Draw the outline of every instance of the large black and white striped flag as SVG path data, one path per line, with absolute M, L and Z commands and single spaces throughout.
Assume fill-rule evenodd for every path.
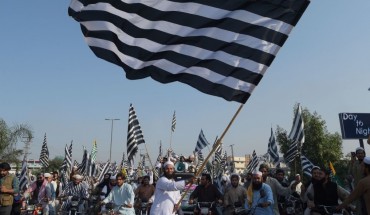
M 314 166 L 313 164 L 308 158 L 303 155 L 301 155 L 301 164 L 303 173 L 310 177 L 312 176 L 311 173 L 311 171 Z
M 293 162 L 297 155 L 298 156 L 303 144 L 305 140 L 304 128 L 304 124 L 303 119 L 301 107 L 302 106 L 298 105 L 293 122 L 292 128 L 288 138 L 291 142 L 291 143 L 288 150 L 285 154 L 284 157 L 286 161 L 286 162 Z
M 309 4 L 309 0 L 242 0 L 225 1 L 221 0 L 205 0 L 181 1 L 167 0 L 151 1 L 123 0 L 119 1 L 111 0 L 72 0 L 68 12 L 75 20 L 79 22 L 87 43 L 96 56 L 123 68 L 128 79 L 139 79 L 150 77 L 162 83 L 167 83 L 178 81 L 189 85 L 204 93 L 221 97 L 227 100 L 245 103 L 262 78 L 264 74 L 287 39 L 289 34 L 298 21 Z
M 138 120 L 133 106 L 130 103 L 129 114 L 128 124 L 127 141 L 127 150 L 128 162 L 132 164 L 133 161 L 136 154 L 138 150 L 138 145 L 145 143 L 142 131 Z
M 41 163 L 43 166 L 43 167 L 47 168 L 49 165 L 49 152 L 48 148 L 47 143 L 46 133 L 45 133 L 41 151 L 40 155 L 40 159 L 39 159 Z
M 26 156 L 25 156 L 22 162 L 22 167 L 21 172 L 19 178 L 19 187 L 20 191 L 24 191 L 27 187 L 28 181 L 28 174 L 27 176 L 28 172 L 27 163 Z
M 257 168 L 259 161 L 255 151 L 255 149 L 252 154 L 252 158 L 250 162 L 249 163 L 246 168 L 247 172 L 252 172 Z
M 197 143 L 195 149 L 195 153 L 202 150 L 204 148 L 208 145 L 209 145 L 209 143 L 206 139 L 202 130 L 201 128 L 200 134 L 199 134 Z
M 271 127 L 271 135 L 269 139 L 268 146 L 268 153 L 271 159 L 273 164 L 276 165 L 278 163 L 279 159 L 278 149 L 277 146 L 275 136 L 273 132 L 273 130 Z

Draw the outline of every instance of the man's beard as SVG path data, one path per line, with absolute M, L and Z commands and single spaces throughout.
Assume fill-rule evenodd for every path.
M 260 190 L 262 187 L 262 183 L 252 183 L 252 186 L 253 190 Z
M 313 178 L 312 177 L 311 181 L 313 185 L 319 184 L 320 182 L 321 181 Z
M 168 179 L 173 179 L 175 175 L 174 173 L 170 174 L 171 173 L 165 173 L 164 176 Z
M 358 158 L 359 163 L 362 163 L 363 162 L 363 158 Z
M 38 181 L 36 182 L 37 186 L 41 186 L 43 183 L 43 181 Z

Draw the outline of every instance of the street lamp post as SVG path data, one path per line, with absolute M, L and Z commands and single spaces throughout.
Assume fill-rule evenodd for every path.
M 109 162 L 111 162 L 111 158 L 112 148 L 112 143 L 113 129 L 113 121 L 117 120 L 121 120 L 119 119 L 104 119 L 106 120 L 110 120 L 111 122 L 111 132 L 110 147 L 110 151 Z

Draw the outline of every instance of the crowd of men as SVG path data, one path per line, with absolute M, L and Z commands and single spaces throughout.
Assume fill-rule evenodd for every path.
M 261 215 L 283 215 L 287 214 L 285 202 L 292 194 L 302 202 L 302 214 L 306 215 L 313 214 L 319 214 L 318 205 L 331 206 L 338 210 L 348 208 L 352 202 L 356 214 L 363 215 L 370 215 L 370 157 L 366 157 L 364 148 L 359 147 L 353 155 L 349 168 L 349 180 L 353 179 L 353 186 L 351 190 L 347 190 L 330 180 L 330 171 L 326 168 L 316 166 L 311 169 L 312 178 L 304 185 L 298 173 L 292 181 L 288 181 L 284 170 L 276 169 L 272 175 L 268 165 L 262 164 L 254 171 L 249 173 L 244 177 L 234 173 L 229 176 L 223 176 L 220 185 L 216 185 L 209 174 L 203 174 L 198 178 L 192 177 L 185 180 L 175 180 L 176 169 L 182 169 L 187 167 L 174 164 L 171 160 L 164 159 L 159 168 L 161 176 L 155 182 L 149 174 L 141 177 L 136 181 L 128 181 L 127 174 L 120 172 L 115 175 L 105 174 L 103 181 L 90 184 L 83 181 L 83 177 L 76 172 L 72 173 L 71 180 L 64 188 L 59 180 L 58 172 L 38 174 L 35 182 L 29 185 L 26 190 L 20 192 L 18 179 L 14 174 L 9 174 L 10 165 L 5 162 L 0 164 L 0 215 L 20 214 L 21 208 L 25 206 L 25 201 L 29 204 L 40 204 L 44 215 L 51 215 L 70 210 L 72 197 L 78 197 L 80 211 L 87 211 L 86 203 L 94 194 L 99 197 L 94 208 L 98 207 L 97 213 L 103 213 L 111 209 L 120 214 L 134 215 L 140 210 L 142 203 L 147 203 L 146 211 L 152 215 L 163 215 L 182 214 L 181 204 L 182 196 L 181 192 L 191 184 L 197 185 L 187 200 L 187 204 L 192 205 L 196 202 L 203 203 L 213 203 L 208 208 L 214 214 L 232 215 L 239 208 Z M 193 210 L 193 214 L 200 214 L 200 209 L 197 204 Z M 108 207 L 108 203 L 112 205 Z

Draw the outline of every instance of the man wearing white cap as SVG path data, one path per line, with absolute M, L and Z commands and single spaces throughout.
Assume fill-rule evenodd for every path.
M 45 198 L 50 197 L 51 194 L 50 193 L 48 194 L 46 189 L 48 182 L 44 177 L 44 174 L 40 173 L 38 174 L 37 175 L 37 181 L 36 181 L 25 191 L 24 196 L 27 200 L 30 197 L 33 202 L 37 203 L 41 203 L 43 206 L 43 214 L 49 215 L 49 208 L 47 202 L 49 201 Z M 45 173 L 46 176 L 50 175 L 49 173 Z
M 361 214 L 370 214 L 370 157 L 365 157 L 363 161 L 363 166 L 365 177 L 359 181 L 357 185 L 353 191 L 343 202 L 343 203 L 338 206 L 338 209 L 342 209 L 355 200 L 358 199 L 362 202 L 362 207 L 357 211 L 361 211 Z
M 83 178 L 83 176 L 76 174 L 72 177 L 73 179 L 73 181 L 68 183 L 66 187 L 63 191 L 60 197 L 71 197 L 76 196 L 74 197 L 79 197 L 80 200 L 79 211 L 82 211 L 83 209 L 83 200 L 85 200 L 87 199 L 89 195 L 87 190 L 85 186 L 81 183 Z M 70 205 L 70 201 L 68 201 L 63 203 L 62 208 L 64 210 L 68 210 L 68 209 Z
M 157 181 L 156 188 L 154 195 L 154 201 L 151 208 L 150 215 L 170 215 L 174 214 L 180 208 L 177 204 L 181 197 L 180 190 L 184 189 L 185 185 L 185 181 L 181 181 L 175 182 L 174 179 L 174 165 L 171 161 L 167 161 L 164 165 L 164 175 Z
M 251 214 L 266 215 L 274 215 L 274 200 L 272 191 L 271 187 L 267 184 L 263 182 L 262 174 L 263 173 L 257 170 L 253 172 L 252 181 L 251 185 L 248 187 L 247 192 L 247 198 L 246 202 L 245 207 L 246 208 L 251 210 Z

